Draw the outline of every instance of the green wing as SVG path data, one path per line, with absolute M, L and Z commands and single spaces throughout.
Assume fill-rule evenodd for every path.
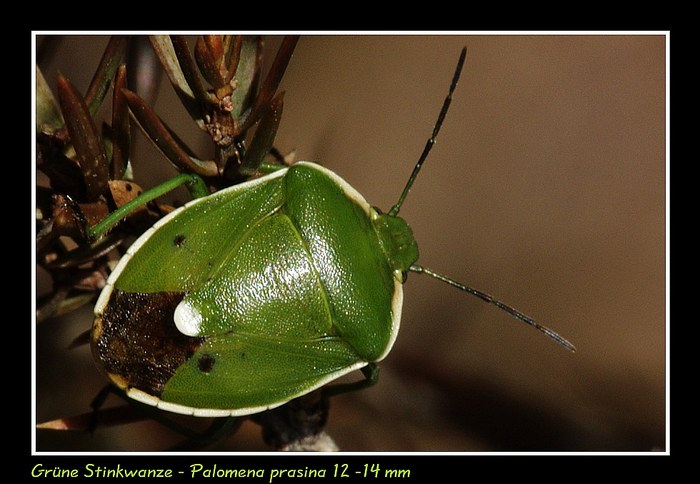
M 280 172 L 266 178 L 235 186 L 204 198 L 195 200 L 164 218 L 132 245 L 120 265 L 113 274 L 115 289 L 131 292 L 146 292 L 189 291 L 199 286 L 211 277 L 231 255 L 231 248 L 237 246 L 241 240 L 261 219 L 279 209 L 285 203 L 285 192 Z
M 365 362 L 359 362 L 354 350 L 338 338 L 326 338 L 304 341 L 293 339 L 270 339 L 254 335 L 229 334 L 209 338 L 185 365 L 181 366 L 167 384 L 161 397 L 164 401 L 199 409 L 222 409 L 231 410 L 231 414 L 245 414 L 276 406 L 320 387 L 344 374 L 364 366 Z

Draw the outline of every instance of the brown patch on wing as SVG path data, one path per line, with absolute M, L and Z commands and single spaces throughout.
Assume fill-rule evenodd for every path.
M 174 323 L 173 316 L 175 309 L 186 294 L 179 292 L 140 293 L 125 292 L 114 289 L 108 304 L 101 318 L 97 318 L 93 327 L 92 342 L 93 353 L 113 382 L 124 389 L 134 387 L 144 391 L 151 395 L 159 397 L 164 386 L 174 373 L 199 347 L 204 339 L 186 336 L 179 332 Z

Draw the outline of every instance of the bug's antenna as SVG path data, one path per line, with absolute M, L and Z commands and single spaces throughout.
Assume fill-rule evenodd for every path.
M 409 271 L 425 274 L 466 292 L 478 297 L 486 302 L 494 305 L 508 313 L 515 318 L 535 328 L 560 344 L 572 352 L 576 351 L 575 346 L 567 340 L 548 328 L 541 325 L 529 317 L 523 314 L 511 307 L 495 299 L 491 296 L 478 290 L 468 287 L 445 276 L 437 273 L 427 268 L 414 264 L 409 267 Z
M 398 201 L 389 211 L 388 215 L 393 216 L 397 215 L 417 176 L 432 147 L 435 143 L 436 138 L 442 125 L 452 99 L 452 95 L 455 89 L 461 74 L 462 69 L 466 56 L 466 47 L 464 47 L 461 52 L 452 80 L 448 93 L 443 103 L 431 136 L 427 141 L 423 151 L 418 161 L 414 167 L 413 171 L 401 194 Z

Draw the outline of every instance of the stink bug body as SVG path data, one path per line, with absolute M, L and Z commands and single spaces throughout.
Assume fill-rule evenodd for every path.
M 409 260 L 418 255 L 414 243 L 394 249 L 391 245 L 390 225 L 356 191 L 334 173 L 315 164 L 300 162 L 286 169 L 194 201 L 167 216 L 133 245 L 117 267 L 97 304 L 93 341 L 94 354 L 112 380 L 132 397 L 175 412 L 208 415 L 248 414 L 284 403 L 360 367 L 383 358 L 391 348 L 397 334 L 402 302 L 401 273 L 409 267 L 392 266 L 409 251 Z
M 93 355 L 110 379 L 132 398 L 173 412 L 205 416 L 246 415 L 273 408 L 320 387 L 348 373 L 380 361 L 389 353 L 398 333 L 402 306 L 402 284 L 408 271 L 424 273 L 481 298 L 542 331 L 572 350 L 569 342 L 501 302 L 416 264 L 419 252 L 409 226 L 397 214 L 433 144 L 446 113 L 465 58 L 463 51 L 446 99 L 430 139 L 396 205 L 386 215 L 371 207 L 359 193 L 335 173 L 314 163 L 300 162 L 265 176 L 195 200 L 166 216 L 134 243 L 113 272 L 96 305 L 92 341 Z

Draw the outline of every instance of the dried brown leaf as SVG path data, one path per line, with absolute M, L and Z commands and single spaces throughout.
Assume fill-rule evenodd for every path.
M 231 97 L 233 109 L 231 115 L 236 119 L 240 119 L 249 109 L 255 97 L 262 61 L 263 44 L 260 36 L 244 36 L 242 39 L 239 54 L 239 60 L 236 65 L 234 78 L 236 87 L 232 93 Z
M 58 95 L 62 113 L 82 172 L 86 190 L 85 198 L 88 202 L 97 200 L 107 187 L 108 175 L 108 166 L 106 154 L 96 125 L 83 98 L 69 80 L 59 73 L 57 80 Z
M 63 119 L 59 110 L 52 92 L 41 71 L 37 65 L 36 70 L 36 131 L 50 135 L 63 127 L 64 123 Z
M 118 68 L 125 58 L 127 43 L 127 37 L 123 36 L 112 36 L 107 46 L 85 96 L 86 103 L 89 107 L 91 115 L 95 115 L 106 95 L 109 88 L 112 84 Z
M 172 132 L 147 104 L 136 94 L 126 89 L 122 91 L 133 114 L 148 137 L 156 146 L 173 164 L 181 169 L 191 171 L 201 176 L 210 177 L 218 175 L 218 169 L 213 161 L 200 160 L 192 157 L 180 144 L 174 136 Z
M 127 87 L 126 69 L 126 65 L 121 65 L 118 70 L 115 79 L 112 110 L 112 159 L 111 170 L 112 178 L 117 180 L 121 179 L 126 169 L 130 154 L 130 132 L 128 103 L 127 103 L 122 90 Z
M 194 95 L 194 97 L 202 103 L 215 103 L 213 96 L 206 89 L 199 74 L 196 63 L 189 49 L 186 39 L 182 36 L 171 36 L 173 48 L 183 74 Z
M 269 154 L 274 142 L 278 127 L 282 116 L 284 92 L 280 92 L 271 102 L 269 108 L 262 117 L 257 127 L 249 148 L 246 153 L 240 168 L 240 173 L 245 176 L 250 176 L 256 173 L 264 158 Z
M 241 131 L 244 132 L 256 122 L 265 112 L 278 87 L 290 60 L 299 38 L 300 37 L 299 36 L 285 36 L 278 51 L 271 67 L 247 117 L 244 122 Z
M 205 129 L 203 117 L 199 103 L 182 70 L 172 42 L 170 37 L 166 35 L 151 35 L 149 39 L 168 77 L 183 105 L 201 129 Z
M 224 63 L 224 55 L 223 44 L 221 36 L 213 35 L 200 36 L 195 45 L 195 59 L 200 70 L 204 78 L 217 90 L 227 85 L 226 77 L 227 73 Z

